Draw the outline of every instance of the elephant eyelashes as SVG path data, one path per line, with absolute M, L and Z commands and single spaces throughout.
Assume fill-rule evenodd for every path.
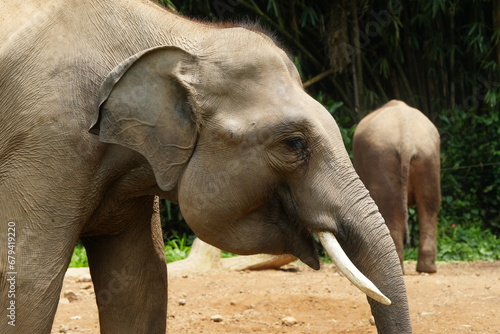
M 291 137 L 293 138 L 289 138 L 284 141 L 286 146 L 293 150 L 298 150 L 302 151 L 306 150 L 306 147 L 307 145 L 304 139 L 300 137 Z
M 309 158 L 310 154 L 307 143 L 304 138 L 296 136 L 294 137 L 288 138 L 284 140 L 284 143 L 287 148 L 293 153 L 296 159 L 294 162 L 297 163 L 307 162 Z

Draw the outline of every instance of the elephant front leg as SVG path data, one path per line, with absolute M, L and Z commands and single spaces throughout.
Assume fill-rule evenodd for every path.
M 15 333 L 30 333 L 49 334 L 57 308 L 64 275 L 69 264 L 76 240 L 77 232 L 75 226 L 66 226 L 64 222 L 51 218 L 39 216 L 33 219 L 27 218 L 20 215 L 13 215 L 7 220 L 3 215 L 0 209 L 0 300 L 1 310 L 0 333 L 4 334 Z
M 163 248 L 162 236 L 157 201 L 153 204 L 152 199 L 145 202 L 141 201 L 133 208 L 127 202 L 127 211 L 136 211 L 128 215 L 129 221 L 120 222 L 127 225 L 126 229 L 117 235 L 109 236 L 88 237 L 83 239 L 89 258 L 89 264 L 97 300 L 101 333 L 105 334 L 116 333 L 153 334 L 166 332 L 167 280 L 166 263 Z

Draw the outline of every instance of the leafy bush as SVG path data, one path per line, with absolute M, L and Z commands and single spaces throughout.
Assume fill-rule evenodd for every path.
M 482 260 L 491 261 L 500 260 L 500 239 L 488 229 L 483 229 L 478 222 L 474 226 L 469 223 L 463 224 L 446 223 L 442 222 L 438 229 L 438 244 L 437 261 L 473 261 Z M 418 256 L 418 247 L 416 246 L 405 250 L 404 254 L 405 260 L 417 260 Z
M 176 235 L 171 237 L 166 243 L 164 248 L 168 264 L 169 263 L 174 262 L 186 258 L 189 254 L 190 249 L 191 251 L 191 246 L 194 239 L 194 235 L 188 236 L 184 234 L 180 236 Z
M 465 222 L 466 225 L 479 223 L 496 233 L 500 232 L 500 140 L 500 129 L 498 125 L 500 121 L 500 109 L 491 107 L 484 112 L 466 112 L 458 108 L 448 111 L 441 111 L 437 124 L 441 134 L 442 150 L 442 170 L 441 179 L 443 199 L 440 214 L 440 220 L 450 223 Z
M 172 238 L 182 235 L 192 235 L 194 234 L 189 227 L 185 221 L 181 213 L 179 206 L 166 200 L 161 199 L 160 202 L 160 210 L 161 222 L 163 234 L 163 238 L 165 242 Z
M 70 262 L 69 267 L 75 267 L 73 268 L 84 267 L 88 267 L 88 261 L 86 251 L 82 244 L 77 244 L 73 253 L 72 258 Z
M 482 230 L 480 226 L 462 227 L 464 226 L 452 224 L 450 227 L 451 231 L 440 236 L 438 244 L 438 261 L 465 261 L 488 260 L 492 261 L 500 259 L 500 240 L 489 230 Z

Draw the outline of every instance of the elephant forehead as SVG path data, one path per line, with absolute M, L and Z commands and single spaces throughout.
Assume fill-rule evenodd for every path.
M 300 82 L 297 70 L 284 51 L 281 49 L 265 34 L 238 27 L 239 28 L 222 29 L 215 34 L 203 41 L 199 57 L 205 63 L 204 78 L 210 80 L 203 80 L 205 84 L 216 84 L 219 82 L 224 82 L 224 87 L 230 90 L 237 88 L 238 82 L 249 80 L 254 82 L 272 78 L 276 80 L 285 76 L 287 81 L 291 79 L 296 82 Z

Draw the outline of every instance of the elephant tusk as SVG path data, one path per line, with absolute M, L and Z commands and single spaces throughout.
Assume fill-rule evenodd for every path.
M 317 232 L 318 238 L 332 261 L 347 279 L 368 296 L 377 301 L 385 305 L 390 305 L 391 301 L 383 294 L 380 291 L 365 275 L 359 271 L 344 252 L 333 233 L 327 232 Z

